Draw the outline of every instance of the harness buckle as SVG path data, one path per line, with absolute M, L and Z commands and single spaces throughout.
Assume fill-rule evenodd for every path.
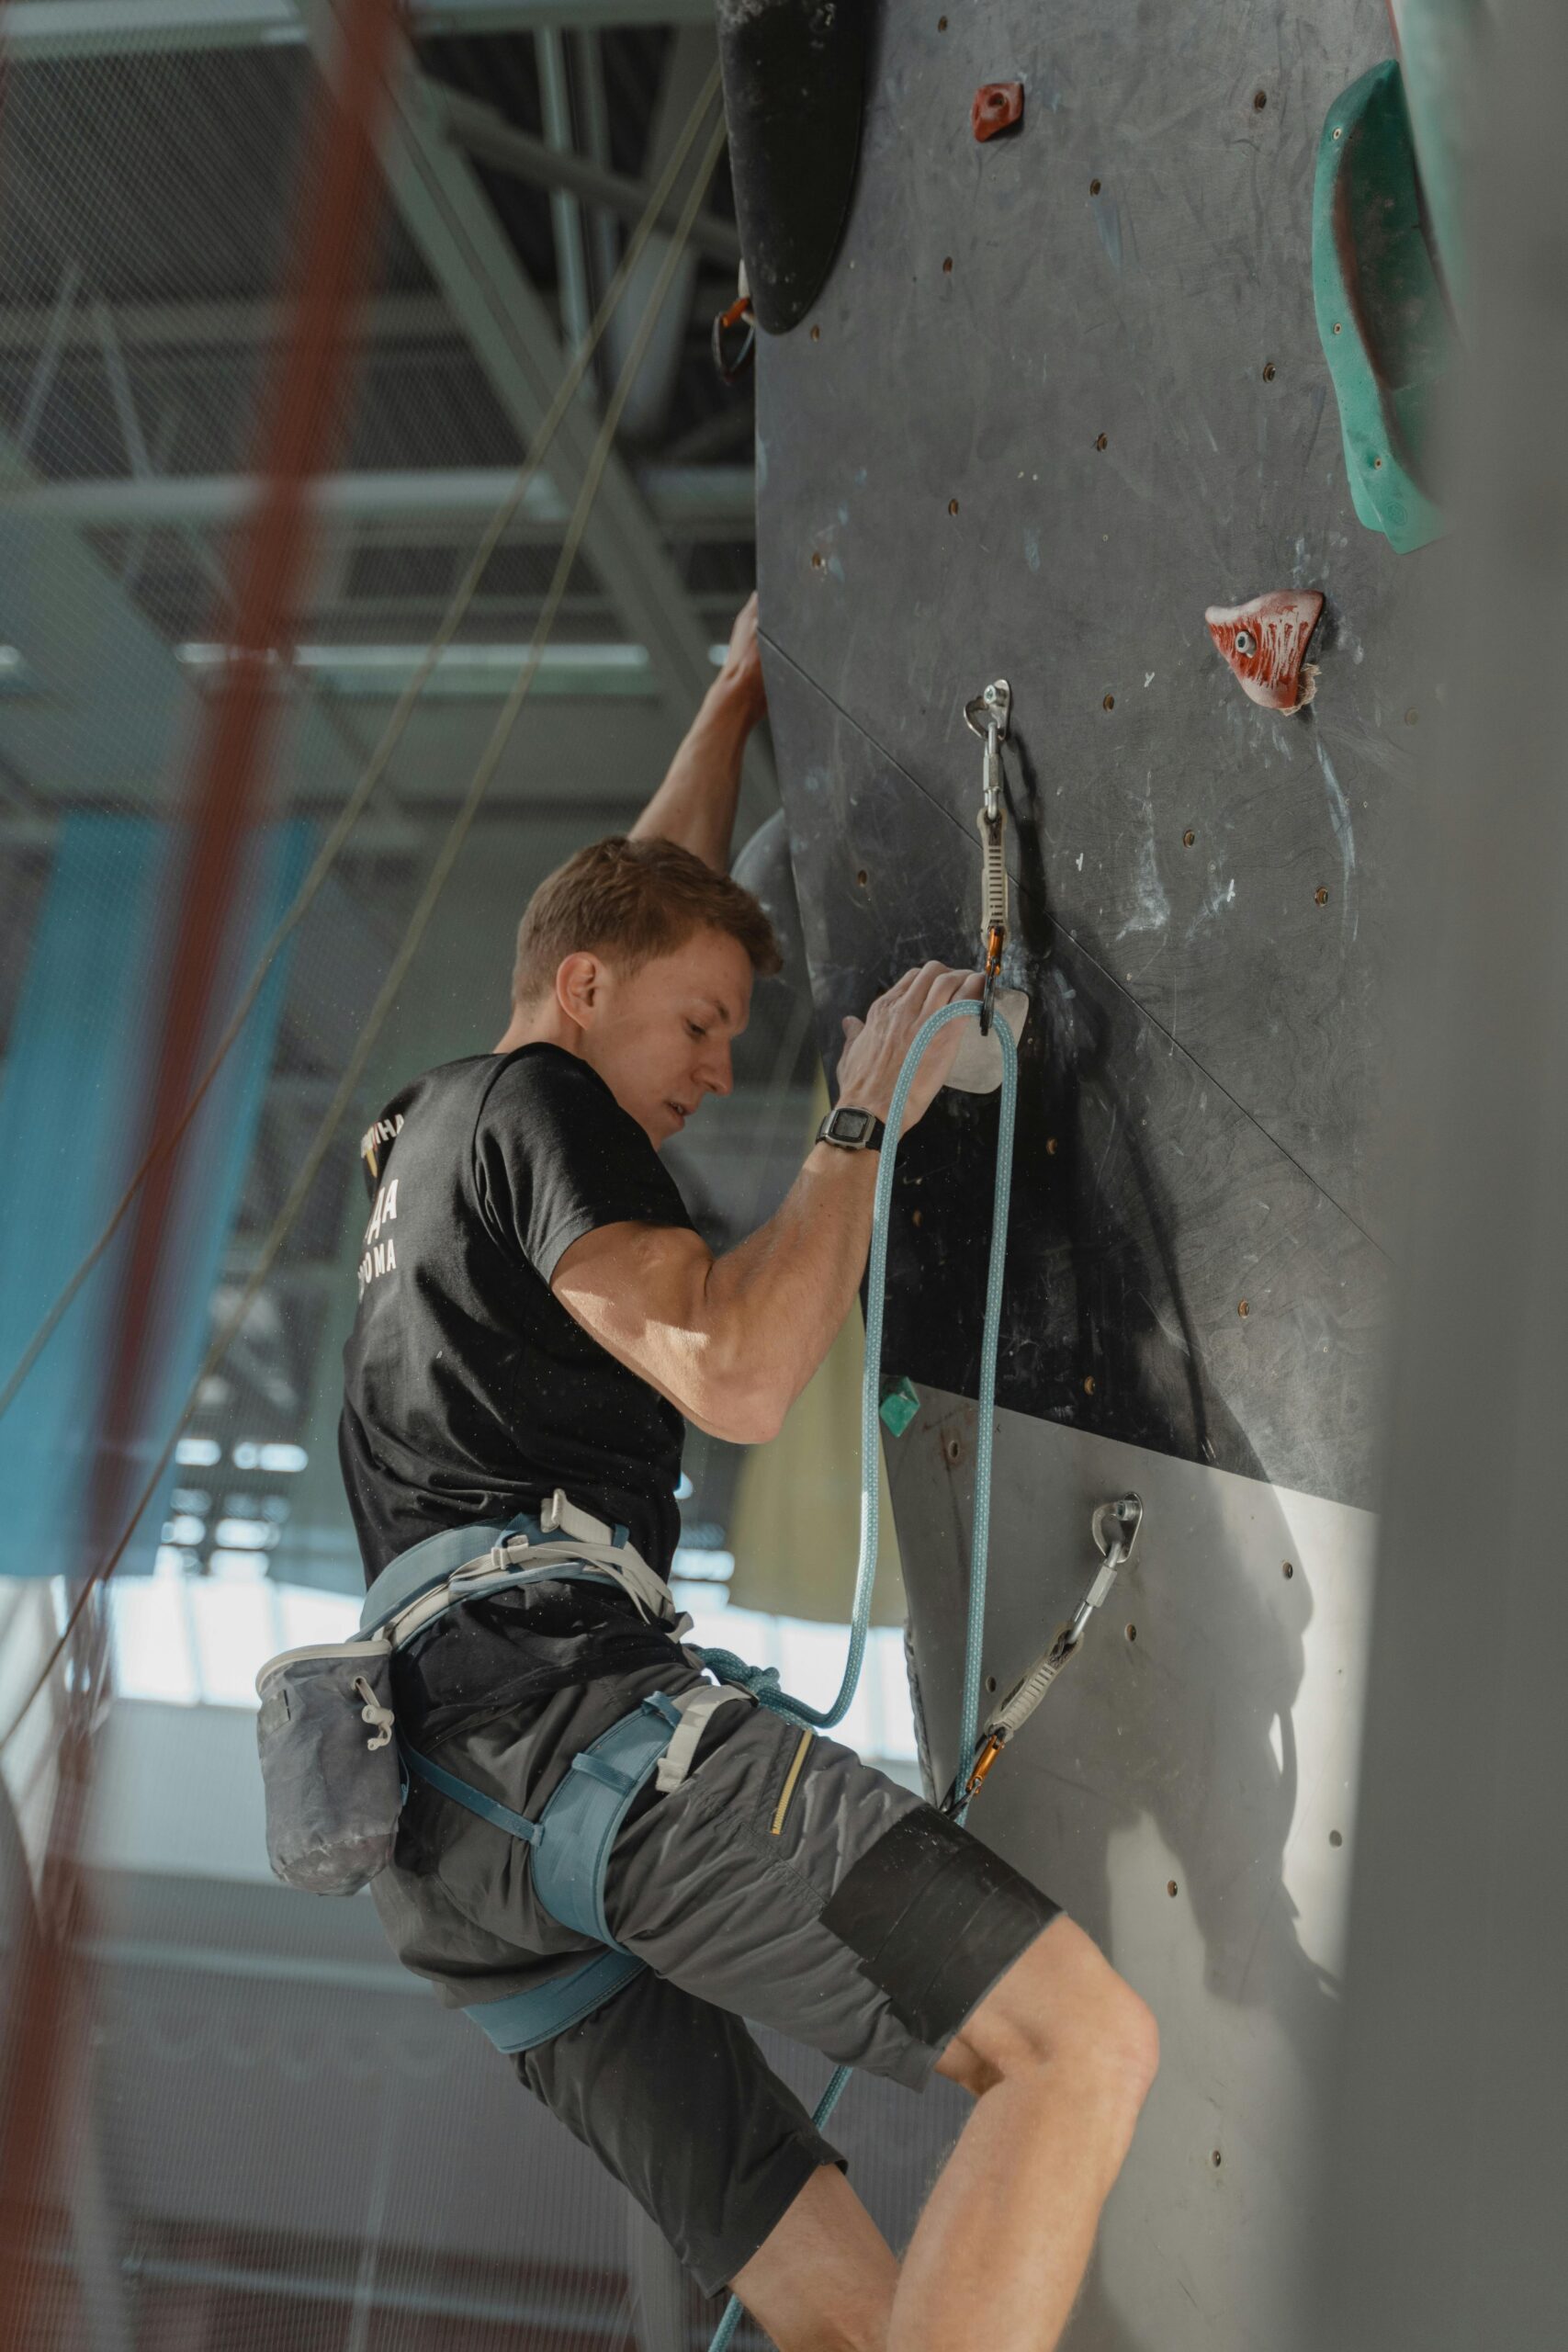
M 593 1515 L 571 1503 L 563 1488 L 558 1487 L 541 1504 L 538 1524 L 545 1534 L 559 1534 L 578 1541 L 601 1544 L 612 1543 L 612 1530 Z

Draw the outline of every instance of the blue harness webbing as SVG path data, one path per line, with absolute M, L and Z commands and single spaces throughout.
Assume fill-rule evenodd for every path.
M 629 1953 L 607 1949 L 552 1983 L 482 2005 L 469 2006 L 464 2013 L 479 2025 L 497 2049 L 507 2055 L 525 2052 L 565 2031 L 600 2008 L 647 1965 Z
M 632 1800 L 665 1747 L 681 1716 L 673 1700 L 656 1691 L 572 1758 L 568 1772 L 536 1823 L 488 1797 L 400 1740 L 400 1749 L 412 1771 L 442 1793 L 533 1848 L 531 1875 L 539 1900 L 558 1921 L 618 1951 L 604 1910 L 603 1879 L 609 1849 Z M 667 1727 L 663 1732 L 639 1719 L 647 1710 Z
M 534 1822 L 479 1791 L 397 1737 L 404 1771 L 530 1847 L 531 1883 L 549 1916 L 605 1947 L 572 1971 L 538 1988 L 464 2007 L 497 2048 L 509 2053 L 525 2051 L 576 2024 L 621 1989 L 646 1963 L 616 1943 L 607 1925 L 604 1897 L 609 1854 L 633 1799 L 656 1768 L 682 1718 L 679 1703 L 666 1693 L 655 1691 L 575 1756 L 565 1777 Z M 551 1540 L 536 1519 L 524 1513 L 507 1524 L 442 1531 L 400 1555 L 374 1580 L 362 1609 L 361 1632 L 377 1631 L 471 1562 L 524 1534 L 535 1544 Z M 507 1587 L 561 1577 L 619 1584 L 619 1579 L 585 1561 L 557 1561 L 505 1574 Z M 612 1538 L 616 1549 L 627 1543 L 626 1531 L 617 1526 Z M 447 1607 L 468 1596 L 454 1589 Z

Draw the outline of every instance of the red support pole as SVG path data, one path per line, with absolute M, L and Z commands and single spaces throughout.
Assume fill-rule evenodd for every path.
M 183 886 L 149 1063 L 146 1141 L 174 1127 L 192 1091 L 231 933 L 244 850 L 269 805 L 268 759 L 310 539 L 311 481 L 333 461 L 347 411 L 356 308 L 366 296 L 379 200 L 377 158 L 390 65 L 396 0 L 341 0 L 341 49 L 333 87 L 321 89 L 305 145 L 294 239 L 299 266 L 290 324 L 261 405 L 256 465 L 262 496 L 241 548 L 231 659 L 207 714 L 185 797 Z M 50 2274 L 42 2233 L 62 2208 L 69 2120 L 88 2025 L 76 1958 L 85 1919 L 79 1840 L 91 1792 L 93 1722 L 100 1692 L 102 1639 L 85 1611 L 67 1713 L 38 1917 L 21 1925 L 0 2079 L 0 2352 L 41 2352 L 61 2337 L 59 2281 Z M 163 1302 L 179 1273 L 172 1217 L 189 1163 L 186 1142 L 151 1167 L 136 1204 L 104 1379 L 87 1513 L 89 1579 L 111 1567 L 135 1487 L 136 1450 L 157 1384 Z

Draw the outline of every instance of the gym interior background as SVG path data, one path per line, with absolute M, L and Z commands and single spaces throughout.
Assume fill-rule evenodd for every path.
M 751 379 L 720 381 L 709 348 L 712 317 L 735 299 L 739 246 L 722 157 L 631 379 L 614 451 L 529 695 L 438 906 L 279 1249 L 252 1283 L 538 626 L 593 437 L 562 434 L 499 541 L 366 809 L 287 944 L 226 1065 L 171 1232 L 158 1393 L 131 1407 L 138 1482 L 179 1418 L 178 1446 L 104 1596 L 109 1665 L 85 1850 L 92 2072 L 62 2150 L 70 2206 L 49 2206 L 30 2252 L 51 2271 L 51 2343 L 683 2344 L 698 2310 L 662 2242 L 470 2031 L 394 1964 L 367 1901 L 323 1905 L 275 1884 L 266 1866 L 254 1759 L 254 1671 L 267 1655 L 352 1628 L 364 1584 L 335 1465 L 340 1365 L 365 1218 L 357 1137 L 406 1073 L 491 1046 L 504 1025 L 514 925 L 536 881 L 585 840 L 631 825 L 659 782 L 755 580 Z M 184 886 L 164 823 L 188 788 L 234 629 L 239 557 L 314 189 L 313 110 L 334 68 L 330 16 L 214 2 L 210 9 L 41 9 L 0 25 L 7 75 L 0 144 L 0 431 L 6 510 L 0 807 L 0 1042 L 7 1176 L 28 1192 L 1 1248 L 5 1378 L 108 1220 L 140 1150 L 158 975 Z M 204 1060 L 432 643 L 716 68 L 712 10 L 679 1 L 554 11 L 481 3 L 409 13 L 364 209 L 370 238 L 331 461 L 310 456 L 316 521 L 266 765 L 267 841 L 231 899 Z M 832 1456 L 794 1442 L 760 1508 L 739 1493 L 740 1451 L 691 1432 L 676 1589 L 702 1640 L 730 1642 L 822 1703 L 837 1687 L 858 1532 L 854 1333 L 809 1415 Z M 5 1536 L 0 1670 L 8 1723 L 58 1635 L 94 1535 L 69 1506 L 91 1470 L 91 1396 L 124 1267 L 110 1246 L 0 1419 L 0 1477 L 22 1513 Z M 705 1237 L 724 1248 L 772 1214 L 799 1166 L 822 1077 L 807 1001 L 786 978 L 761 984 L 722 1119 L 696 1121 L 668 1155 Z M 58 1672 L 7 1749 L 3 1882 L 8 1951 L 52 1806 L 67 1687 Z M 900 1777 L 917 1778 L 895 1549 L 888 1540 L 869 1668 L 846 1736 Z M 874 2093 L 854 2134 L 889 2199 L 914 2199 L 953 2122 L 942 2102 L 895 2132 Z M 591 365 L 583 415 L 615 390 L 671 238 L 654 233 Z M 776 805 L 763 743 L 754 745 L 739 842 Z M 243 1305 L 222 1361 L 197 1381 L 199 1359 Z M 665 217 L 675 222 L 701 151 L 671 180 Z M 780 2048 L 804 2096 L 826 2065 Z M 811 1564 L 786 1589 L 791 1538 Z
M 1568 585 L 1559 390 L 1568 355 L 1568 217 L 1556 159 L 1568 27 L 1546 0 L 1213 0 L 1181 13 L 1080 0 L 794 9 L 833 51 L 772 128 L 721 103 L 718 49 L 767 10 L 666 0 L 9 0 L 0 13 L 0 2329 L 27 2349 L 701 2346 L 715 2318 L 636 2208 L 389 1955 L 369 1905 L 293 1894 L 267 1872 L 253 1730 L 257 1665 L 353 1625 L 362 1582 L 334 1460 L 339 1370 L 364 1223 L 356 1141 L 400 1080 L 500 1035 L 515 920 L 543 874 L 643 808 L 759 582 L 773 726 L 749 752 L 737 842 L 789 950 L 737 1054 L 737 1089 L 668 1151 L 705 1237 L 726 1247 L 783 1198 L 825 1103 L 837 1023 L 914 960 L 977 957 L 979 746 L 965 703 L 1004 675 L 1014 924 L 1002 978 L 1026 990 L 983 1684 L 1004 1692 L 1085 1593 L 1092 1508 L 1135 1488 L 1147 1513 L 1137 1560 L 969 1823 L 1090 1926 L 1160 2015 L 1166 2060 L 1069 2337 L 1075 2352 L 1560 2346 L 1568 2322 L 1550 2258 L 1567 2173 L 1559 1873 L 1564 1618 L 1549 1490 L 1565 1409 L 1560 1213 L 1568 852 L 1552 664 Z M 955 1766 L 994 1106 L 948 1099 L 900 1156 L 883 1402 L 883 1534 L 863 1679 L 839 1736 L 928 1795 Z M 855 1315 L 780 1439 L 748 1454 L 691 1433 L 675 1589 L 696 1625 L 819 1704 L 839 1687 L 858 1537 L 860 1324 Z M 968 2103 L 856 2078 L 829 2128 L 889 2242 L 900 2246 Z M 754 367 L 716 368 L 711 329 L 736 304 L 742 228 L 766 248 Z M 812 2105 L 827 2063 L 764 2034 L 769 2058 Z

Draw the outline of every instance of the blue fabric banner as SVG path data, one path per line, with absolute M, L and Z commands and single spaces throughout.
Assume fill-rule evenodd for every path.
M 180 876 L 179 842 L 172 829 L 151 820 L 81 814 L 64 821 L 0 1080 L 0 1385 L 7 1380 L 33 1335 L 110 1216 L 147 1142 L 143 1125 L 167 948 Z M 84 1520 L 106 1359 L 131 1222 L 130 1217 L 50 1339 L 0 1423 L 0 1575 L 78 1577 L 86 1571 Z M 133 1497 L 160 1453 L 210 1337 L 210 1305 L 255 1139 L 287 980 L 288 949 L 284 949 L 184 1142 L 185 1173 L 170 1233 L 157 1328 L 159 1370 L 127 1481 Z M 298 887 L 311 851 L 310 828 L 293 820 L 255 836 L 237 899 L 236 933 L 206 1034 L 203 1067 L 260 949 Z M 166 1504 L 160 1491 L 121 1569 L 149 1569 Z

